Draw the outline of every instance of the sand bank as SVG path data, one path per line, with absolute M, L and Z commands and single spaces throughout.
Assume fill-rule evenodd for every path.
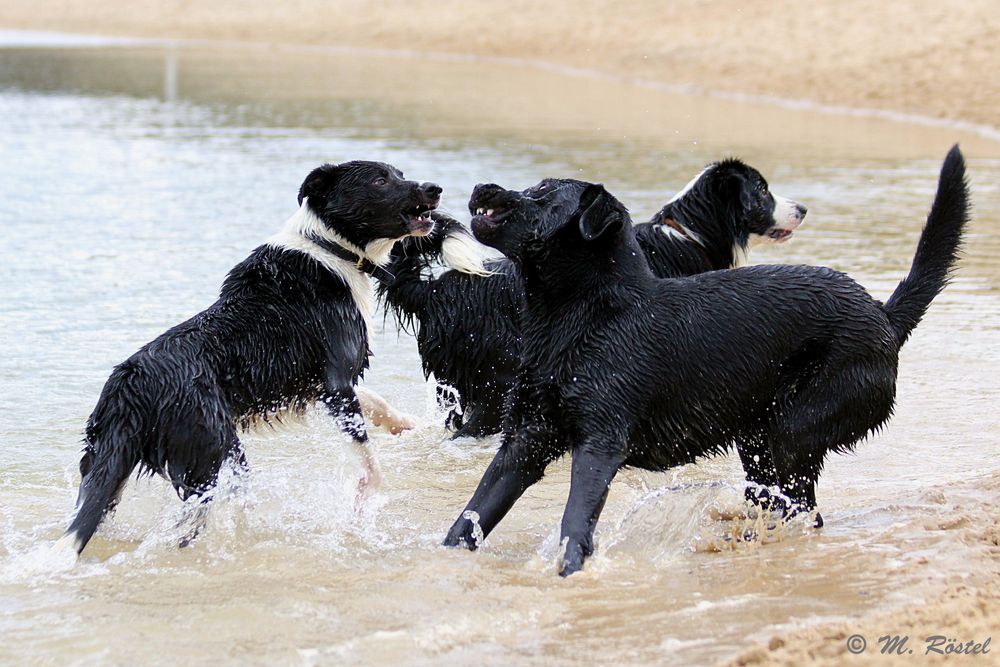
M 991 0 L 914 0 L 881 4 L 860 0 L 825 1 L 810 3 L 780 0 L 749 4 L 735 0 L 704 2 L 700 0 L 609 2 L 602 0 L 497 3 L 480 0 L 420 0 L 368 3 L 357 0 L 289 0 L 279 3 L 227 0 L 210 2 L 95 0 L 84 4 L 58 0 L 7 0 L 0 8 L 0 28 L 65 31 L 127 36 L 225 39 L 382 48 L 527 58 L 706 90 L 745 93 L 848 106 L 892 110 L 1000 127 L 1000 90 L 992 73 L 1000 71 L 1000 49 L 995 48 L 995 35 L 1000 34 L 1000 14 Z

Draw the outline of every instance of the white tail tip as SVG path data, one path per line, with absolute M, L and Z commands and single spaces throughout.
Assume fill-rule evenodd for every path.
M 496 272 L 486 269 L 485 262 L 497 259 L 496 253 L 491 249 L 475 240 L 468 232 L 463 230 L 449 233 L 442 243 L 442 257 L 446 265 L 460 272 L 484 277 L 492 275 Z

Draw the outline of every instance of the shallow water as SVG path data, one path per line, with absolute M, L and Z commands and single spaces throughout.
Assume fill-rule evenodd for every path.
M 982 499 L 976 482 L 1000 471 L 994 403 L 1000 381 L 1000 144 L 964 132 L 672 94 L 526 66 L 289 48 L 116 44 L 0 47 L 0 282 L 4 296 L 0 324 L 0 664 L 461 664 L 476 661 L 701 664 L 725 657 L 778 628 L 854 614 L 914 595 L 907 588 L 919 576 L 961 577 L 972 547 L 928 525 Z M 431 387 L 421 376 L 413 342 L 379 317 L 369 385 L 421 420 L 421 427 L 400 437 L 373 433 L 386 478 L 383 489 L 357 513 L 352 502 L 360 466 L 342 436 L 317 412 L 300 423 L 244 437 L 254 472 L 238 485 L 225 478 L 202 538 L 189 550 L 175 547 L 186 510 L 160 479 L 135 480 L 75 568 L 58 571 L 44 554 L 72 514 L 81 429 L 112 366 L 160 332 L 211 303 L 224 274 L 293 213 L 298 182 L 317 162 L 364 158 L 393 162 L 411 177 L 443 184 L 446 207 L 463 218 L 467 195 L 479 180 L 524 187 L 546 176 L 571 175 L 604 182 L 644 220 L 707 162 L 735 153 L 763 170 L 775 191 L 809 204 L 810 214 L 794 242 L 757 251 L 755 262 L 816 262 L 848 271 L 883 299 L 907 269 L 943 155 L 957 139 L 964 143 L 972 177 L 975 219 L 962 269 L 902 352 L 897 413 L 887 429 L 850 455 L 830 458 L 818 492 L 827 527 L 816 533 L 794 522 L 762 545 L 726 542 L 733 525 L 716 517 L 739 506 L 743 479 L 734 456 L 660 474 L 625 472 L 615 482 L 598 531 L 598 553 L 583 573 L 564 581 L 555 576 L 559 514 L 569 486 L 564 461 L 528 493 L 476 555 L 437 547 L 491 457 L 495 441 L 445 442 Z

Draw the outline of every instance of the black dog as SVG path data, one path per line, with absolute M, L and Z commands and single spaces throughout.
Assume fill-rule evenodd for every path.
M 521 193 L 490 184 L 476 187 L 470 203 L 471 211 L 492 211 L 472 218 L 475 237 L 515 260 L 524 281 L 526 305 L 522 321 L 522 363 L 500 449 L 444 543 L 476 549 L 478 537 L 488 535 L 527 487 L 540 480 L 549 461 L 572 451 L 571 487 L 560 531 L 566 545 L 560 574 L 576 572 L 593 550 L 593 532 L 614 475 L 623 465 L 661 471 L 742 444 L 749 481 L 776 488 L 790 501 L 789 514 L 815 508 L 815 485 L 828 452 L 846 451 L 886 422 L 893 408 L 899 350 L 946 282 L 956 259 L 969 208 L 963 157 L 956 146 L 944 161 L 937 193 L 910 271 L 884 305 L 847 276 L 831 269 L 805 266 L 759 266 L 705 273 L 682 279 L 656 279 L 639 251 L 626 209 L 600 186 L 571 180 L 547 180 Z
M 231 270 L 214 305 L 158 337 L 114 369 L 87 424 L 77 513 L 61 542 L 81 552 L 106 513 L 113 508 L 128 477 L 136 467 L 168 478 L 181 498 L 204 496 L 215 484 L 221 464 L 230 458 L 245 466 L 237 430 L 287 410 L 300 411 L 321 400 L 364 454 L 368 482 L 378 473 L 367 447 L 367 434 L 355 385 L 369 363 L 368 325 L 374 298 L 367 272 L 378 273 L 394 243 L 408 234 L 426 234 L 433 225 L 428 212 L 438 204 L 441 188 L 434 184 L 405 181 L 397 168 L 373 161 L 320 166 L 308 175 L 299 192 L 300 209 L 279 232 Z
M 519 338 L 517 320 L 522 298 L 520 280 L 512 263 L 505 259 L 487 260 L 485 250 L 458 221 L 436 212 L 434 230 L 427 237 L 405 239 L 394 248 L 387 270 L 394 276 L 391 280 L 378 280 L 377 295 L 393 313 L 400 327 L 415 334 L 425 376 L 435 375 L 441 405 L 453 405 L 447 419 L 447 426 L 455 430 L 454 437 L 479 437 L 499 432 L 505 397 L 513 383 L 518 362 Z M 429 277 L 438 258 L 451 267 L 436 278 Z
M 407 238 L 395 247 L 388 269 L 395 279 L 380 281 L 377 290 L 402 327 L 415 333 L 425 375 L 433 373 L 438 383 L 456 390 L 458 403 L 448 416 L 447 425 L 455 430 L 455 436 L 479 437 L 500 432 L 505 399 L 514 383 L 519 360 L 520 338 L 517 317 L 523 297 L 520 279 L 510 260 L 485 261 L 483 250 L 459 222 L 435 212 L 435 229 L 429 237 Z M 656 276 L 675 277 L 744 265 L 751 246 L 763 241 L 785 241 L 802 221 L 807 209 L 799 203 L 772 194 L 764 177 L 755 169 L 733 158 L 709 165 L 665 205 L 648 223 L 635 225 L 636 238 Z M 441 259 L 453 268 L 436 278 L 427 277 L 434 263 Z

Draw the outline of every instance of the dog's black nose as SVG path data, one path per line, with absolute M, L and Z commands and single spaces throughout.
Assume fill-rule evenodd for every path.
M 443 190 L 439 185 L 429 182 L 421 184 L 420 188 L 423 193 L 430 198 L 434 199 L 439 198 Z
M 493 195 L 505 191 L 504 188 L 494 183 L 480 183 L 475 186 L 472 193 L 472 198 L 474 199 L 481 196 Z
M 477 208 L 480 208 L 492 201 L 502 193 L 506 192 L 504 188 L 494 183 L 480 183 L 475 186 L 469 201 L 469 212 L 475 214 Z
M 799 216 L 804 218 L 808 210 L 807 207 L 799 203 L 795 203 L 795 209 Z

